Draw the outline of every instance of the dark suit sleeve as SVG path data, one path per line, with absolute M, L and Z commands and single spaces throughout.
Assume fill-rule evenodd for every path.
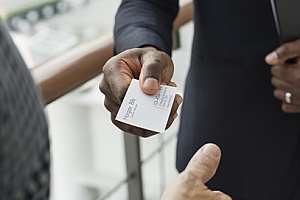
M 119 53 L 127 49 L 138 47 L 147 46 L 153 46 L 171 55 L 172 39 L 172 29 L 173 21 L 177 15 L 178 9 L 178 0 L 123 0 L 120 6 L 116 15 L 115 22 L 114 32 L 115 48 L 115 53 Z

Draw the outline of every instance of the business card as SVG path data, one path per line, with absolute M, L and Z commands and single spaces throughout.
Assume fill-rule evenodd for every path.
M 126 94 L 115 119 L 119 121 L 127 124 L 161 133 L 165 131 L 166 126 L 171 110 L 173 104 L 177 89 L 176 87 L 161 85 L 159 91 L 154 95 L 148 95 L 144 93 L 141 89 L 139 85 L 139 81 L 133 78 Z

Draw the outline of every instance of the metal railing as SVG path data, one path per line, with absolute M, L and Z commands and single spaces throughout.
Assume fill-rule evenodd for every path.
M 46 105 L 66 94 L 96 76 L 102 73 L 102 67 L 106 62 L 106 61 L 113 56 L 113 40 L 112 33 L 107 33 L 109 34 L 88 41 L 80 45 L 75 47 L 64 54 L 54 58 L 36 67 L 32 68 L 32 74 L 36 82 L 40 89 Z M 138 137 L 124 132 L 124 138 L 126 157 L 127 176 L 108 192 L 97 199 L 98 200 L 103 200 L 109 198 L 113 192 L 114 192 L 124 184 L 128 184 L 128 194 L 130 200 L 143 200 L 143 188 L 141 170 L 141 165 L 147 162 L 163 150 L 166 144 L 175 139 L 174 135 L 161 142 L 158 148 L 153 151 L 144 161 L 141 161 L 140 150 L 140 143 Z M 182 6 L 176 19 L 173 26 L 174 33 L 173 47 L 179 47 L 179 36 L 178 32 L 179 28 L 193 19 L 193 3 L 188 3 Z

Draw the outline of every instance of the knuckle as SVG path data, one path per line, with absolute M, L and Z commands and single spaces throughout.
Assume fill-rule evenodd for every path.
M 106 91 L 107 86 L 106 88 L 106 82 L 103 80 L 102 80 L 99 85 L 99 89 L 104 95 Z
M 147 63 L 147 68 L 148 72 L 156 74 L 160 74 L 162 71 L 161 67 L 158 66 L 163 66 L 159 63 L 161 62 L 157 62 L 155 61 L 153 62 Z
M 280 98 L 280 94 L 279 90 L 274 89 L 276 90 L 273 91 L 273 95 L 277 98 L 279 99 Z
M 144 60 L 148 60 L 152 62 L 156 67 L 159 66 L 163 68 L 168 67 L 169 67 L 170 64 L 172 64 L 172 61 L 168 54 L 162 51 L 158 51 L 156 50 L 154 51 L 152 50 L 145 53 L 142 58 Z
M 105 74 L 110 68 L 110 67 L 114 61 L 115 60 L 113 56 L 112 58 L 109 59 L 104 65 L 102 69 L 103 73 Z
M 282 45 L 278 50 L 277 48 L 277 53 L 279 57 L 281 57 L 289 53 L 291 49 L 290 45 L 286 44 L 284 45 Z
M 105 108 L 108 110 L 110 109 L 111 105 L 109 101 L 108 101 L 106 97 L 104 100 L 104 104 L 103 102 Z
M 271 83 L 274 87 L 275 86 L 277 85 L 277 81 L 276 78 L 272 77 L 271 79 Z
M 275 79 L 273 83 L 273 86 L 277 89 L 281 90 L 285 90 L 286 86 L 286 84 L 284 82 L 280 81 L 277 79 Z
M 286 113 L 292 113 L 293 111 L 293 109 L 288 105 L 284 103 L 283 103 L 281 107 L 282 111 Z
M 272 66 L 270 70 L 271 74 L 274 75 L 275 75 L 278 70 L 278 67 L 274 66 Z
M 300 85 L 300 68 L 296 68 L 298 69 L 294 71 L 296 72 L 292 73 L 294 74 L 296 84 Z
M 119 60 L 118 56 L 113 56 L 115 57 L 111 57 L 108 61 L 107 60 L 102 69 L 102 71 L 104 75 L 105 76 L 109 76 L 113 74 L 116 70 L 115 68 L 119 66 L 118 65 L 120 58 Z

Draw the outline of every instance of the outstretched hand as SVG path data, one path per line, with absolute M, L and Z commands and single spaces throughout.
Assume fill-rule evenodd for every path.
M 100 90 L 105 96 L 104 105 L 111 114 L 111 120 L 117 127 L 126 132 L 140 136 L 147 137 L 158 133 L 151 131 L 125 124 L 115 120 L 115 118 L 119 109 L 126 92 L 132 79 L 139 79 L 140 86 L 143 92 L 149 95 L 157 93 L 161 84 L 172 86 L 176 86 L 175 82 L 171 82 L 174 70 L 174 65 L 169 55 L 152 47 L 147 47 L 143 48 L 138 48 L 127 50 L 111 58 L 103 67 L 103 78 L 99 86 Z M 172 124 L 177 115 L 177 110 L 182 101 L 182 97 L 177 94 L 175 98 L 167 124 L 166 129 Z
M 283 44 L 272 52 L 266 56 L 265 61 L 270 65 L 272 65 L 271 70 L 272 78 L 271 83 L 275 86 L 274 95 L 276 98 L 282 101 L 282 111 L 289 113 L 300 113 L 300 39 L 295 41 Z M 295 61 L 292 63 L 287 62 L 292 59 Z
M 161 200 L 232 200 L 229 196 L 219 191 L 212 191 L 204 184 L 212 178 L 216 171 L 221 157 L 221 152 L 219 148 L 214 144 L 206 144 L 196 152 L 196 153 L 190 161 L 185 170 L 176 177 L 176 178 L 163 193 Z

